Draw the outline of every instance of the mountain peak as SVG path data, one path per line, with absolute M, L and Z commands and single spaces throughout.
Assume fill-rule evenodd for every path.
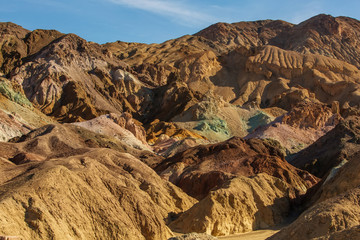
M 21 39 L 25 37 L 26 35 L 26 34 L 30 32 L 29 30 L 25 29 L 21 26 L 11 22 L 0 22 L 0 36 L 2 36 L 6 34 L 15 35 L 16 37 Z
M 318 32 L 319 34 L 326 35 L 338 34 L 339 32 L 339 26 L 340 26 L 336 18 L 330 15 L 324 14 L 320 14 L 300 23 L 297 27 L 302 28 L 312 29 Z

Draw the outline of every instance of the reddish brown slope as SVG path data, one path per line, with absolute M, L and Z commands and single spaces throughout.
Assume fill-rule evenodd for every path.
M 305 193 L 307 188 L 311 186 L 318 181 L 310 174 L 304 171 L 295 168 L 286 162 L 277 142 L 268 140 L 253 139 L 245 140 L 236 137 L 218 144 L 199 146 L 189 149 L 170 158 L 158 165 L 155 169 L 161 176 L 169 180 L 181 188 L 190 195 L 200 199 L 206 196 L 210 190 L 216 187 L 220 187 L 225 181 L 236 176 L 244 176 L 248 177 L 253 176 L 259 173 L 266 173 L 272 176 L 278 177 L 288 183 L 296 189 L 296 195 L 299 193 Z

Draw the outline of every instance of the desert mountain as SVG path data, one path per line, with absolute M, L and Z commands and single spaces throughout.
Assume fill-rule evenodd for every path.
M 251 22 L 242 22 L 230 24 L 224 23 L 217 23 L 199 32 L 195 35 L 204 37 L 221 45 L 225 45 L 229 48 L 237 48 L 239 45 L 247 47 L 258 47 L 266 45 L 272 45 L 287 50 L 295 51 L 301 53 L 312 53 L 327 56 L 350 63 L 358 67 L 359 65 L 359 49 L 357 45 L 360 39 L 359 29 L 360 30 L 359 21 L 348 17 L 333 17 L 329 15 L 321 14 L 309 19 L 297 25 L 277 20 L 276 21 L 270 20 Z
M 119 41 L 102 45 L 87 41 L 74 34 L 64 34 L 54 30 L 27 30 L 13 23 L 0 23 L 0 236 L 16 236 L 21 239 L 162 239 L 212 239 L 217 236 L 233 234 L 278 226 L 297 214 L 298 219 L 271 238 L 273 239 L 355 239 L 359 234 L 359 197 L 358 180 L 360 95 L 360 21 L 346 17 L 334 17 L 322 14 L 295 25 L 279 20 L 230 23 L 217 23 L 193 35 L 187 35 L 158 44 L 127 43 Z
M 89 43 L 74 35 L 62 35 L 53 31 L 40 31 L 28 33 L 24 36 L 19 34 L 21 29 L 18 25 L 13 37 L 23 42 L 24 54 L 17 50 L 21 56 L 22 67 L 16 69 L 14 65 L 9 78 L 23 86 L 26 96 L 44 112 L 57 117 L 63 121 L 75 121 L 62 115 L 75 111 L 84 120 L 112 111 L 124 109 L 137 112 L 148 119 L 169 120 L 202 99 L 202 95 L 210 91 L 222 96 L 225 101 L 241 105 L 253 102 L 258 105 L 269 106 L 278 106 L 287 109 L 298 101 L 305 99 L 316 99 L 328 104 L 336 100 L 343 104 L 348 101 L 352 105 L 357 105 L 359 98 L 357 91 L 358 75 L 357 65 L 352 61 L 319 52 L 301 51 L 297 48 L 286 48 L 279 44 L 267 44 L 286 32 L 302 35 L 314 24 L 303 23 L 298 26 L 276 21 L 231 24 L 217 34 L 219 25 L 212 26 L 205 30 L 208 34 L 201 32 L 193 36 L 186 36 L 160 44 L 131 44 L 119 42 L 100 45 Z M 322 28 L 313 31 L 330 33 L 326 22 L 340 22 L 348 25 L 340 28 L 347 30 L 349 21 L 322 15 L 308 21 L 313 22 L 324 22 Z M 211 39 L 211 31 L 220 39 L 222 35 L 232 38 L 242 39 L 242 35 L 249 34 L 250 43 L 239 42 L 228 49 L 228 40 Z M 150 104 L 151 100 L 160 103 L 160 109 L 155 110 Z M 329 41 L 318 41 L 323 49 L 327 46 L 332 46 Z M 344 41 L 335 34 L 326 37 L 333 37 L 332 41 Z M 65 96 L 71 93 L 74 99 L 64 99 L 63 92 Z M 46 45 L 35 52 L 34 43 L 38 46 Z M 173 109 L 177 110 L 165 115 L 163 113 Z M 29 82 L 35 86 L 30 89 Z M 261 32 L 252 36 L 253 32 Z M 180 96 L 181 102 L 176 101 Z

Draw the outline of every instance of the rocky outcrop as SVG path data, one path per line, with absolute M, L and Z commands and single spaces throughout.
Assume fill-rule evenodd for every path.
M 131 114 L 127 113 L 124 113 L 119 116 L 118 116 L 114 114 L 109 114 L 108 116 L 118 124 L 129 131 L 138 139 L 144 144 L 147 144 L 146 136 L 146 132 L 141 123 L 138 121 L 132 118 Z
M 219 48 L 214 45 L 212 41 L 200 38 L 195 36 L 186 35 L 176 39 L 169 40 L 161 44 L 150 44 L 152 45 L 137 43 L 130 43 L 118 41 L 116 42 L 104 44 L 105 48 L 116 56 L 125 61 L 130 65 L 134 65 L 139 66 L 140 69 L 146 69 L 148 66 L 153 64 L 164 68 L 166 74 L 170 74 L 174 69 L 176 63 L 190 55 L 206 51 L 215 49 L 215 52 L 219 52 Z
M 295 240 L 306 239 L 339 239 L 335 236 L 347 235 L 347 232 L 351 232 L 355 230 L 355 234 L 357 232 L 354 228 L 359 225 L 360 215 L 360 207 L 359 205 L 360 191 L 359 187 L 352 190 L 339 196 L 320 203 L 313 206 L 306 211 L 295 221 L 289 226 L 285 228 L 278 233 L 268 239 L 274 240 L 277 239 L 288 239 L 290 238 Z M 352 235 L 349 239 L 356 239 L 356 235 Z
M 7 141 L 12 138 L 15 137 L 20 136 L 29 132 L 32 128 L 31 126 L 27 125 L 22 121 L 23 120 L 18 118 L 16 119 L 14 115 L 9 113 L 3 112 L 5 111 L 0 110 L 0 116 L 1 120 L 0 127 L 1 131 L 0 132 L 0 141 Z
M 87 120 L 109 112 L 120 113 L 123 109 L 132 112 L 141 110 L 139 104 L 144 102 L 144 96 L 149 94 L 141 83 L 130 73 L 126 71 L 126 64 L 114 58 L 99 45 L 94 43 L 90 43 L 74 35 L 70 34 L 59 37 L 28 58 L 26 63 L 14 71 L 11 80 L 17 82 L 23 89 L 27 97 L 34 105 L 45 113 L 53 116 L 62 121 L 71 121 Z M 49 34 L 57 35 L 58 33 L 49 32 Z M 37 41 L 37 39 L 31 41 Z
M 174 231 L 187 232 L 201 232 L 217 236 L 226 235 L 250 231 L 261 228 L 265 228 L 272 226 L 281 222 L 287 214 L 290 206 L 289 199 L 289 185 L 278 178 L 262 173 L 251 178 L 243 177 L 237 177 L 224 184 L 221 188 L 213 191 L 198 203 L 184 213 L 177 219 L 169 225 Z
M 186 111 L 176 116 L 172 119 L 176 124 L 176 125 L 186 129 L 190 129 L 198 134 L 203 136 L 210 140 L 215 142 L 224 141 L 233 136 L 243 137 L 247 135 L 255 129 L 260 126 L 267 124 L 275 119 L 272 113 L 266 109 L 261 109 L 256 106 L 251 106 L 241 107 L 227 103 L 224 99 L 213 92 L 208 92 L 199 102 L 195 104 Z
M 53 41 L 63 36 L 64 34 L 59 32 L 55 30 L 44 30 L 38 29 L 28 33 L 24 39 L 24 40 L 28 47 L 27 50 L 27 54 L 31 56 L 32 55 L 38 52 L 44 47 L 51 43 Z
M 260 47 L 266 45 L 271 45 L 279 47 L 286 50 L 290 50 L 302 53 L 314 53 L 344 61 L 359 67 L 359 59 L 358 54 L 360 50 L 357 44 L 360 38 L 359 29 L 360 31 L 360 25 L 358 20 L 347 17 L 333 17 L 329 15 L 320 14 L 296 25 L 282 21 L 277 20 L 275 21 L 269 20 L 249 22 L 241 22 L 229 24 L 227 23 L 217 23 L 195 34 L 196 36 L 200 36 L 210 40 L 218 45 L 228 47 L 224 49 L 233 49 L 239 46 L 250 47 Z
M 147 141 L 150 143 L 156 143 L 161 135 L 166 135 L 169 137 L 179 140 L 181 140 L 189 137 L 201 139 L 205 138 L 195 133 L 185 129 L 178 128 L 174 123 L 161 121 L 157 119 L 151 123 L 147 129 Z
M 280 95 L 276 95 L 271 91 L 267 91 L 267 88 L 271 88 L 274 84 L 280 85 L 276 81 L 266 86 L 261 100 L 270 104 L 280 104 L 281 107 L 289 109 L 299 101 L 306 99 L 317 99 L 325 103 L 331 104 L 332 101 L 337 100 L 342 104 L 347 101 L 356 106 L 359 98 L 357 89 L 359 80 L 359 70 L 354 66 L 345 62 L 318 55 L 310 54 L 300 54 L 295 52 L 283 50 L 272 46 L 265 46 L 259 53 L 248 58 L 246 65 L 247 71 L 262 75 L 267 79 L 286 79 L 290 82 L 282 81 L 281 88 L 274 93 L 280 93 Z M 281 100 L 290 93 L 296 90 L 305 89 L 309 91 L 303 93 L 301 99 L 293 98 L 294 102 L 290 102 L 290 106 L 286 106 L 287 101 Z
M 333 17 L 329 15 L 321 14 L 309 19 L 297 25 L 295 25 L 287 31 L 283 31 L 276 37 L 270 41 L 270 44 L 278 46 L 284 49 L 291 50 L 303 53 L 314 53 L 345 61 L 359 67 L 359 60 L 358 53 L 360 49 L 357 45 L 360 38 L 359 29 L 360 31 L 360 25 L 358 20 L 347 17 Z
M 55 122 L 49 118 L 33 107 L 32 105 L 21 91 L 16 86 L 12 86 L 11 82 L 6 79 L 1 78 L 0 81 L 0 130 L 0 141 L 7 141 L 12 138 L 20 136 L 29 132 L 29 131 L 47 124 Z
M 243 176 L 250 177 L 260 173 L 265 173 L 279 178 L 290 184 L 294 188 L 291 193 L 292 197 L 305 193 L 307 189 L 317 182 L 317 179 L 307 172 L 294 168 L 284 160 L 284 154 L 279 147 L 278 143 L 274 141 L 256 139 L 244 140 L 240 138 L 233 138 L 227 141 L 218 144 L 198 146 L 191 148 L 168 159 L 159 164 L 155 169 L 162 177 L 167 179 L 181 188 L 190 195 L 199 199 L 203 198 L 213 189 L 219 187 L 228 180 L 236 176 Z
M 11 139 L 11 142 L 16 142 L 15 146 L 14 144 L 0 146 L 0 150 L 3 151 L 3 157 L 9 159 L 20 153 L 28 154 L 29 153 L 39 155 L 46 159 L 52 159 L 50 158 L 70 156 L 86 152 L 94 148 L 109 148 L 121 152 L 127 152 L 138 158 L 150 166 L 157 165 L 163 158 L 154 154 L 146 148 L 142 149 L 138 147 L 132 147 L 131 142 L 127 142 L 123 139 L 120 140 L 116 135 L 116 130 L 119 131 L 119 128 L 114 127 L 115 131 L 107 135 L 105 130 L 103 134 L 88 130 L 82 127 L 69 124 L 62 125 L 56 124 L 50 124 L 34 130 L 23 136 Z M 136 139 L 129 131 L 130 139 Z M 103 128 L 106 130 L 106 126 L 98 126 L 99 128 Z M 95 126 L 98 120 L 94 120 Z M 142 144 L 138 140 L 137 143 Z M 4 146 L 7 148 L 2 149 Z
M 281 121 L 283 124 L 287 124 L 291 126 L 306 129 L 311 128 L 315 129 L 319 129 L 323 128 L 327 126 L 336 126 L 340 122 L 341 118 L 339 111 L 336 107 L 331 108 L 323 104 L 318 104 L 309 102 L 305 102 L 299 104 L 293 108 L 290 112 L 283 117 Z
M 277 21 L 267 20 L 262 21 L 246 22 L 240 22 L 231 24 L 225 23 L 217 23 L 195 34 L 196 36 L 200 36 L 205 38 L 211 40 L 220 45 L 224 45 L 228 48 L 235 48 L 239 46 L 252 47 L 262 46 L 263 45 L 268 44 L 269 40 L 273 38 L 282 32 L 291 29 L 293 24 L 278 20 Z
M 245 137 L 246 139 L 255 138 L 260 138 L 264 139 L 268 138 L 276 140 L 284 147 L 289 155 L 296 153 L 310 145 L 335 127 L 341 119 L 339 111 L 335 106 L 335 102 L 333 109 L 321 103 L 307 102 L 301 102 L 294 107 L 287 113 L 279 117 L 269 124 L 258 127 L 251 133 Z
M 188 138 L 181 140 L 176 140 L 172 138 L 167 138 L 166 136 L 168 135 L 163 135 L 161 135 L 166 137 L 164 138 L 160 137 L 157 142 L 153 145 L 153 151 L 166 158 L 172 157 L 178 153 L 182 152 L 186 150 L 199 145 L 207 144 L 210 142 L 209 141 L 201 139 L 195 138 Z
M 178 81 L 183 81 L 189 84 L 190 89 L 194 91 L 198 91 L 202 93 L 211 87 L 211 82 L 209 78 L 220 68 L 216 55 L 220 50 L 210 41 L 203 38 L 192 36 L 184 36 L 177 39 L 170 40 L 160 44 L 153 44 L 149 45 L 145 44 L 117 42 L 113 43 L 108 43 L 104 45 L 107 50 L 130 65 L 137 73 L 139 79 L 153 87 L 160 87 L 170 84 L 174 77 L 172 76 L 175 74 Z M 204 83 L 201 88 L 199 81 Z
M 174 79 L 170 83 L 162 87 L 155 90 L 155 95 L 159 96 L 153 103 L 153 111 L 148 115 L 150 119 L 154 118 L 163 121 L 169 121 L 173 118 L 180 113 L 184 112 L 196 103 L 197 103 L 199 98 L 200 98 L 198 93 L 191 90 L 188 85 L 178 79 L 177 75 L 171 75 L 171 79 Z
M 340 163 L 327 172 L 323 179 L 314 190 L 308 194 L 311 200 L 307 205 L 313 205 L 301 215 L 299 216 L 297 220 L 270 239 L 287 239 L 290 237 L 296 239 L 342 239 L 346 236 L 349 236 L 349 239 L 356 239 L 358 232 L 357 228 L 360 216 L 360 207 L 359 203 L 360 195 L 360 191 L 359 186 L 360 180 L 358 172 L 360 168 L 359 157 L 360 157 L 359 146 L 353 149 L 357 152 L 348 156 Z M 329 158 L 330 161 L 334 160 Z
M 8 22 L 4 23 L 0 23 L 0 71 L 1 75 L 8 75 L 14 68 L 22 63 L 22 58 L 27 57 L 27 46 L 22 40 L 26 35 L 29 31 L 13 23 Z
M 44 47 L 54 40 L 62 36 L 63 34 L 55 30 L 36 30 L 32 32 L 12 23 L 8 22 L 6 23 L 0 23 L 0 47 L 1 51 L 0 56 L 0 72 L 8 76 L 14 69 L 22 64 L 24 58 L 37 52 Z
M 166 157 L 172 156 L 179 152 L 183 151 L 191 147 L 192 147 L 209 142 L 206 139 L 206 138 L 194 132 L 190 131 L 186 129 L 179 128 L 176 124 L 170 122 L 166 122 L 156 119 L 148 126 L 147 131 L 147 139 L 148 143 L 152 146 L 154 152 Z
M 111 114 L 101 116 L 88 121 L 77 123 L 73 123 L 74 125 L 82 127 L 99 134 L 107 135 L 118 139 L 124 143 L 134 148 L 142 150 L 147 150 L 151 151 L 151 147 L 147 144 L 146 139 L 145 129 L 140 125 L 136 125 L 130 114 L 125 113 L 121 115 Z
M 359 148 L 359 125 L 360 121 L 358 116 L 351 116 L 342 121 L 334 128 L 307 148 L 301 151 L 290 160 L 290 163 L 295 166 L 306 170 L 319 177 L 323 177 L 327 175 L 332 168 L 337 166 L 355 153 Z

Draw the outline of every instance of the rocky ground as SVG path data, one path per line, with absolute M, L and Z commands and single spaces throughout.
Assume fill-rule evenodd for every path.
M 124 43 L 119 41 L 101 45 L 87 41 L 73 34 L 64 34 L 54 30 L 27 30 L 13 23 L 0 23 L 0 239 L 217 239 L 340 239 L 358 239 L 360 212 L 359 202 L 360 112 L 360 22 L 356 19 L 318 15 L 296 25 L 278 20 L 215 24 L 193 35 L 188 35 L 159 44 Z

